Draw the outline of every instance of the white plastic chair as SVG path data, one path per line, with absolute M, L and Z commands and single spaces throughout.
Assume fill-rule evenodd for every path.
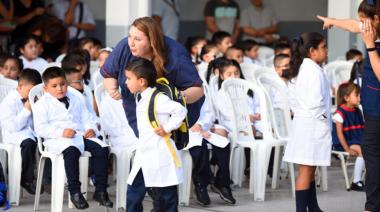
M 348 81 L 350 77 L 350 73 L 353 65 L 353 61 L 336 60 L 338 61 L 333 61 L 326 64 L 323 68 L 327 77 L 333 87 L 337 88 L 343 81 Z
M 287 141 L 274 138 L 273 136 L 270 115 L 267 109 L 268 102 L 262 89 L 256 85 L 247 81 L 239 79 L 228 79 L 222 84 L 222 88 L 227 94 L 233 106 L 233 127 L 232 136 L 233 142 L 239 146 L 251 149 L 251 163 L 250 170 L 251 170 L 249 182 L 249 192 L 254 194 L 254 199 L 257 201 L 265 201 L 265 186 L 268 167 L 272 147 L 283 146 Z M 260 103 L 260 113 L 261 115 L 263 139 L 259 140 L 255 140 L 252 130 L 251 123 L 249 119 L 249 110 L 246 99 L 248 90 L 252 90 L 259 99 Z
M 21 168 L 14 168 L 17 167 L 21 167 L 22 163 L 21 152 L 21 148 L 12 144 L 4 143 L 2 139 L 1 128 L 0 129 L 0 150 L 5 150 L 1 152 L 0 159 L 5 172 L 8 166 L 8 179 L 8 183 L 9 191 L 8 189 L 9 200 L 12 205 L 19 206 L 20 196 L 20 192 L 21 172 Z M 5 97 L 6 97 L 9 92 L 16 89 L 17 85 L 17 81 L 1 77 L 0 80 L 0 104 Z
M 274 49 L 273 49 L 269 47 L 264 46 L 260 46 L 260 47 L 258 51 L 258 58 L 262 61 L 267 61 L 267 59 L 275 57 L 274 56 Z
M 38 170 L 37 182 L 36 191 L 40 191 L 41 189 L 44 167 L 46 159 L 50 159 L 52 166 L 51 207 L 51 212 L 61 212 L 62 210 L 64 190 L 65 178 L 65 170 L 63 156 L 62 154 L 55 154 L 44 150 L 41 137 L 37 137 L 38 143 L 38 149 L 41 155 Z M 88 166 L 90 154 L 86 152 L 80 157 L 79 164 L 80 171 L 81 191 L 83 192 L 87 192 L 88 180 Z M 33 112 L 33 108 L 36 101 L 44 94 L 43 89 L 43 84 L 39 84 L 32 88 L 29 94 L 29 99 Z M 39 210 L 40 192 L 36 192 L 35 196 L 34 209 L 35 211 Z M 75 93 L 77 96 L 79 92 L 72 88 L 68 86 L 68 92 Z M 74 207 L 69 199 L 69 208 Z M 87 194 L 84 194 L 85 199 L 86 198 Z
M 350 163 L 346 162 L 349 160 L 350 155 L 346 152 L 342 151 L 338 151 L 332 150 L 332 154 L 337 156 L 339 159 L 341 163 L 342 172 L 344 177 L 345 181 L 346 190 L 349 191 L 351 186 L 350 185 L 350 179 L 349 181 L 347 170 L 348 166 L 354 165 L 354 163 Z
M 127 148 L 116 148 L 112 147 L 111 143 L 113 142 L 109 141 L 110 148 L 110 152 L 116 159 L 116 173 L 117 171 L 116 180 L 116 209 L 125 208 L 126 204 L 127 180 L 129 175 L 130 169 L 131 160 L 133 155 L 134 150 Z M 101 108 L 100 105 L 102 101 L 107 94 L 103 85 L 104 84 L 99 84 L 95 89 L 95 98 L 98 105 L 101 125 L 103 129 L 104 123 L 102 119 L 104 112 Z M 102 131 L 103 137 L 106 138 L 107 132 Z M 119 115 L 124 116 L 124 113 Z

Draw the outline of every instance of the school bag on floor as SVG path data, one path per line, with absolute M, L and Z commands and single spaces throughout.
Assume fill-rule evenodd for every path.
M 153 128 L 160 126 L 160 123 L 159 123 L 155 113 L 156 109 L 156 98 L 158 94 L 162 94 L 167 95 L 170 99 L 179 103 L 186 108 L 186 103 L 184 97 L 180 93 L 176 87 L 170 83 L 167 79 L 162 77 L 156 80 L 156 90 L 153 92 L 149 101 L 148 111 L 148 115 L 149 121 Z M 188 120 L 187 115 L 178 129 L 171 131 L 171 137 L 175 143 L 178 150 L 183 149 L 187 145 L 189 141 L 188 124 Z

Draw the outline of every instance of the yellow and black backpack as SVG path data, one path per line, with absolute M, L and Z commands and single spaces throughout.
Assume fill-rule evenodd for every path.
M 148 111 L 148 115 L 149 121 L 154 129 L 160 125 L 157 119 L 155 111 L 156 111 L 156 98 L 159 93 L 163 93 L 163 94 L 168 96 L 170 99 L 179 103 L 186 108 L 186 102 L 184 98 L 176 87 L 170 83 L 167 79 L 162 77 L 156 80 L 156 88 L 154 92 L 153 92 L 149 101 Z M 187 115 L 179 128 L 171 132 L 171 137 L 175 143 L 177 149 L 179 150 L 183 149 L 187 145 L 189 141 L 188 124 L 188 120 Z

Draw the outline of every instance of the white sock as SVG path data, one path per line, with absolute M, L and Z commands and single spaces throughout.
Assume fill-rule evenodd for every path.
M 362 172 L 364 165 L 364 161 L 363 157 L 357 157 L 355 162 L 354 173 L 354 177 L 353 182 L 356 183 L 360 181 L 362 176 Z

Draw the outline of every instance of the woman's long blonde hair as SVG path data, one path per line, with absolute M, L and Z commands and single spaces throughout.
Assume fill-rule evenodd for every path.
M 154 65 L 156 69 L 157 73 L 157 77 L 162 77 L 166 71 L 165 68 L 167 52 L 165 48 L 164 37 L 164 35 L 160 27 L 156 21 L 153 18 L 149 17 L 143 17 L 135 20 L 131 25 L 135 27 L 142 32 L 147 36 L 153 53 L 152 56 L 152 62 Z

